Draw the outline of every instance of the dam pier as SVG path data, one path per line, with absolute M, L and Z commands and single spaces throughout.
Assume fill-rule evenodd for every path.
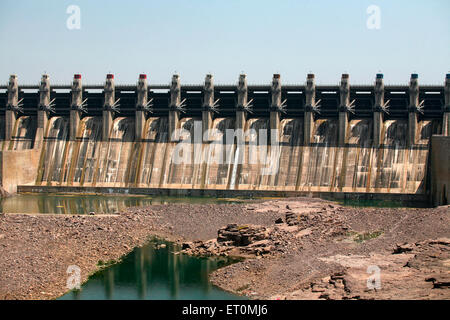
M 352 84 L 349 74 L 343 74 L 337 85 L 317 85 L 315 74 L 308 74 L 303 84 L 283 84 L 281 75 L 274 74 L 271 82 L 266 85 L 247 84 L 247 76 L 241 73 L 236 84 L 215 84 L 213 75 L 207 74 L 202 84 L 183 84 L 180 75 L 174 74 L 169 84 L 153 84 L 146 74 L 140 74 L 136 84 L 129 85 L 117 84 L 114 74 L 108 74 L 103 85 L 83 84 L 82 74 L 75 74 L 71 84 L 52 84 L 50 76 L 45 74 L 38 85 L 20 85 L 17 75 L 11 75 L 7 85 L 0 86 L 0 181 L 2 192 L 82 192 L 154 194 L 166 195 L 257 196 L 286 196 L 307 195 L 336 198 L 391 199 L 425 202 L 435 205 L 448 204 L 450 183 L 450 74 L 446 74 L 443 85 L 420 85 L 419 74 L 411 74 L 409 82 L 403 85 L 384 85 L 384 74 L 377 74 L 372 85 Z

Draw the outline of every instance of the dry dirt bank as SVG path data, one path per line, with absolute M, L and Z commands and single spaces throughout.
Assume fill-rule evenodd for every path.
M 146 241 L 149 235 L 159 235 L 173 241 L 188 242 L 185 246 L 187 253 L 216 254 L 240 254 L 249 257 L 244 261 L 218 270 L 211 275 L 212 281 L 226 290 L 256 298 L 291 299 L 366 298 L 449 299 L 450 249 L 449 207 L 430 209 L 386 209 L 344 208 L 332 203 L 316 199 L 287 199 L 264 201 L 247 204 L 172 204 L 130 209 L 117 215 L 103 215 L 86 216 L 5 214 L 0 216 L 0 299 L 52 299 L 66 292 L 67 268 L 70 264 L 81 267 L 83 281 L 98 268 L 98 262 L 115 260 Z M 367 290 L 367 265 L 379 266 L 381 274 L 381 290 Z M 236 236 L 235 228 L 222 229 L 229 224 L 234 224 L 241 242 L 226 241 Z M 252 225 L 260 232 L 251 235 Z M 222 228 L 221 238 L 217 242 L 218 230 Z

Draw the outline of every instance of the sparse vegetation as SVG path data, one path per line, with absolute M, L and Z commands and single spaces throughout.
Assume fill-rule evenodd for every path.
M 355 232 L 348 232 L 347 235 L 349 237 L 355 242 L 359 243 L 379 237 L 379 236 L 384 233 L 381 231 L 376 231 L 372 232 L 365 232 L 361 233 Z

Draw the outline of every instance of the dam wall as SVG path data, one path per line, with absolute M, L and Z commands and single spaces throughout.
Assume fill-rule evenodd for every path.
M 34 172 L 34 182 L 24 179 L 16 182 L 20 191 L 71 190 L 77 192 L 84 190 L 138 192 L 156 193 L 159 189 L 162 193 L 205 194 L 224 194 L 335 195 L 380 195 L 395 194 L 422 198 L 430 196 L 434 162 L 430 158 L 430 143 L 433 135 L 448 135 L 450 75 L 446 75 L 444 86 L 418 86 L 418 74 L 412 74 L 409 85 L 386 86 L 383 82 L 383 74 L 378 74 L 372 86 L 351 85 L 349 75 L 343 74 L 339 85 L 320 86 L 315 84 L 315 76 L 310 74 L 303 85 L 282 85 L 280 75 L 274 75 L 270 85 L 247 85 L 246 76 L 240 75 L 237 85 L 214 85 L 212 74 L 207 76 L 203 85 L 181 85 L 180 75 L 174 75 L 169 85 L 148 84 L 146 75 L 140 75 L 136 85 L 116 85 L 111 73 L 102 85 L 81 85 L 81 75 L 75 75 L 71 85 L 50 85 L 49 77 L 44 75 L 39 86 L 18 86 L 17 76 L 11 76 L 9 85 L 0 94 L 0 133 L 2 151 L 14 154 L 37 153 L 37 165 L 7 161 L 7 168 L 18 170 L 24 165 Z
M 450 142 L 450 136 L 439 136 L 437 135 L 432 137 L 431 142 L 431 169 L 430 167 L 431 175 L 431 200 L 433 205 L 448 205 L 450 202 Z
M 40 149 L 30 149 L 26 150 L 12 150 L 0 151 L 0 177 L 2 192 L 6 191 L 9 194 L 16 193 L 18 185 L 31 185 L 35 183 L 37 175 L 40 153 Z

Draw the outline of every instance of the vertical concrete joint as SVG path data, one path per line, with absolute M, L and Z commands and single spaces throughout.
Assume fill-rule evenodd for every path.
M 248 100 L 248 89 L 246 77 L 246 74 L 240 74 L 239 77 L 237 87 L 237 100 L 236 111 L 235 130 L 239 133 L 240 131 L 240 135 L 238 138 L 241 142 L 243 138 L 243 132 L 245 129 L 247 113 L 251 108 L 250 103 Z
M 206 133 L 210 130 L 212 125 L 213 113 L 215 109 L 214 92 L 214 88 L 213 77 L 211 74 L 207 74 L 205 78 L 203 93 L 202 117 L 202 129 L 203 141 L 209 141 L 211 137 Z
M 11 109 L 17 108 L 18 104 L 18 83 L 17 76 L 15 75 L 10 75 L 7 91 L 8 91 L 8 95 L 7 106 L 9 109 L 13 108 Z
M 383 74 L 377 74 L 374 86 L 374 93 L 375 99 L 373 113 L 373 147 L 378 148 L 381 142 L 381 132 L 383 120 L 383 116 L 382 113 L 385 107 L 384 96 L 384 89 Z
M 444 85 L 444 95 L 445 99 L 444 112 L 443 127 L 442 132 L 443 130 L 443 135 L 448 136 L 450 136 L 450 73 L 446 74 L 446 77 Z
M 44 74 L 42 76 L 39 88 L 39 107 L 44 110 L 50 106 L 50 79 L 48 75 Z
M 50 80 L 48 74 L 43 74 L 41 80 L 39 87 L 39 99 L 37 115 L 37 128 L 35 138 L 34 147 L 32 148 L 40 149 L 42 145 L 45 133 L 45 130 L 47 126 L 47 122 L 49 118 L 49 113 L 54 111 L 52 103 L 53 101 L 50 100 L 50 95 L 51 91 L 50 86 Z
M 240 74 L 237 87 L 237 97 L 238 95 L 237 104 L 237 109 L 239 110 L 243 110 L 247 108 L 248 106 L 248 90 L 246 76 L 245 74 Z
M 114 112 L 117 106 L 117 102 L 115 99 L 115 89 L 114 74 L 107 74 L 106 79 L 104 86 L 104 103 L 103 108 L 102 131 L 102 137 L 103 141 L 108 141 L 109 139 L 111 129 L 113 124 L 113 120 Z
M 410 82 L 408 92 L 409 90 L 409 95 L 408 118 L 408 126 L 407 143 L 408 147 L 413 146 L 416 142 L 416 134 L 418 118 L 419 97 L 419 93 L 418 74 L 411 74 Z
M 39 94 L 38 117 L 38 123 L 37 127 L 45 130 L 48 118 L 49 118 L 49 113 L 51 109 L 50 92 L 50 80 L 49 75 L 45 74 L 42 76 L 39 88 Z
M 281 82 L 280 75 L 278 74 L 274 74 L 273 77 L 271 87 L 271 110 L 278 111 L 281 107 Z
M 12 137 L 12 133 L 14 126 L 15 121 L 17 117 L 17 113 L 22 109 L 19 107 L 18 92 L 18 81 L 16 75 L 10 75 L 7 91 L 8 91 L 8 95 L 5 116 L 6 116 L 5 121 L 5 140 L 10 141 Z
M 280 113 L 282 110 L 282 99 L 281 80 L 279 74 L 274 74 L 273 77 L 271 87 L 271 94 L 270 117 L 270 132 L 271 136 L 276 133 L 277 142 L 279 137 L 280 117 Z
M 147 74 L 140 74 L 138 79 L 136 93 L 137 91 L 137 96 L 135 116 L 135 137 L 136 141 L 140 141 L 143 139 L 144 131 L 143 133 L 145 122 L 145 111 L 148 106 L 148 89 Z
M 75 74 L 73 80 L 71 89 L 72 97 L 70 113 L 69 136 L 71 141 L 76 140 L 76 136 L 79 123 L 81 117 L 81 113 L 83 109 L 82 85 L 81 74 Z
M 174 141 L 178 140 L 178 136 L 177 132 L 179 121 L 179 116 L 181 105 L 181 89 L 180 78 L 178 74 L 173 74 L 172 79 L 170 90 L 169 118 L 168 131 L 169 137 L 169 141 Z
M 338 142 L 339 146 L 344 146 L 347 141 L 347 135 L 346 137 L 347 132 L 348 122 L 348 112 L 350 108 L 350 95 L 349 74 L 342 74 L 340 85 L 340 94 L 339 117 L 339 131 Z
M 308 74 L 307 76 L 305 88 L 305 97 L 304 120 L 304 146 L 310 145 L 311 141 L 312 132 L 314 124 L 314 109 L 316 106 L 316 97 L 315 74 Z

